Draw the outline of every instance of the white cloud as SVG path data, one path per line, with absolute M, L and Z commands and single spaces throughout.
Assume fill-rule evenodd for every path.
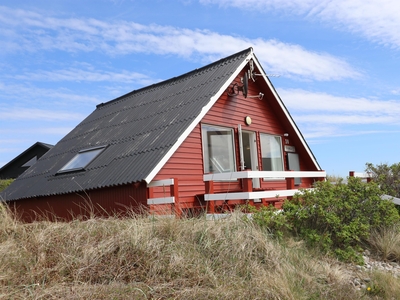
M 56 50 L 72 52 L 82 51 L 84 52 L 101 51 L 110 55 L 121 55 L 135 53 L 173 54 L 187 58 L 200 57 L 204 59 L 213 59 L 226 56 L 254 45 L 259 60 L 271 71 L 290 77 L 299 77 L 316 80 L 340 80 L 346 78 L 356 78 L 360 76 L 360 72 L 356 70 L 343 59 L 324 53 L 309 51 L 298 45 L 285 43 L 275 40 L 253 39 L 237 36 L 224 35 L 207 30 L 194 30 L 167 26 L 151 25 L 147 26 L 132 22 L 118 21 L 108 23 L 93 19 L 67 19 L 48 17 L 40 14 L 22 10 L 14 10 L 0 6 L 0 23 L 5 29 L 0 32 L 4 39 L 3 43 L 4 51 L 45 51 Z M 117 74 L 107 74 L 112 77 Z
M 389 91 L 394 95 L 400 95 L 400 89 L 395 89 L 393 90 Z
M 288 108 L 294 120 L 299 126 L 307 139 L 313 139 L 325 137 L 350 136 L 354 136 L 364 134 L 371 134 L 379 132 L 383 132 L 381 128 L 385 128 L 384 132 L 387 132 L 387 128 L 393 131 L 399 128 L 400 124 L 400 120 L 398 116 L 400 113 L 400 101 L 390 100 L 386 101 L 373 99 L 344 97 L 336 96 L 324 93 L 311 92 L 299 89 L 279 89 L 280 97 Z
M 372 41 L 396 48 L 400 48 L 400 32 L 398 29 L 400 26 L 400 6 L 398 1 L 394 0 L 337 0 L 333 1 L 323 0 L 248 0 L 244 1 L 240 0 L 200 0 L 200 3 L 207 4 L 216 4 L 227 7 L 236 7 L 242 9 L 265 11 L 275 10 L 275 11 L 304 16 L 310 20 L 318 19 L 334 26 L 334 27 L 344 29 L 359 34 Z
M 340 125 L 349 124 L 388 124 L 399 123 L 398 119 L 394 116 L 382 115 L 364 115 L 355 113 L 353 114 L 344 115 L 340 114 L 304 114 L 295 118 L 297 122 L 303 123 L 304 122 L 312 124 L 336 124 Z
M 381 135 L 386 134 L 397 135 L 400 131 L 386 130 L 354 130 L 350 129 L 344 130 L 339 129 L 337 126 L 330 126 L 329 124 L 325 124 L 317 127 L 311 128 L 311 127 L 306 129 L 304 135 L 306 139 L 313 144 L 321 142 L 323 140 L 330 139 L 333 137 L 346 137 L 366 135 L 372 135 L 376 134 Z
M 34 101 L 38 101 L 35 103 L 39 103 L 42 99 L 46 104 L 48 104 L 53 101 L 59 102 L 70 103 L 68 104 L 80 102 L 81 103 L 93 105 L 100 103 L 102 99 L 96 97 L 73 93 L 73 92 L 63 89 L 48 89 L 35 87 L 22 84 L 5 84 L 0 82 L 0 92 L 2 93 L 2 97 L 7 97 L 7 99 L 14 100 L 19 102 L 28 101 L 32 103 Z
M 400 113 L 400 101 L 390 100 L 385 101 L 381 100 L 362 98 L 343 97 L 331 95 L 326 93 L 319 93 L 307 91 L 299 89 L 280 89 L 279 93 L 281 97 L 290 110 L 305 111 L 321 111 L 350 113 L 355 112 L 373 114 L 377 114 L 387 116 L 398 116 Z
M 108 82 L 118 82 L 131 83 L 133 82 L 139 85 L 149 85 L 157 80 L 152 79 L 146 75 L 134 72 L 130 72 L 125 70 L 117 73 L 115 72 L 103 71 L 89 70 L 85 70 L 77 68 L 69 68 L 69 69 L 49 71 L 35 71 L 34 73 L 28 72 L 22 75 L 12 76 L 12 78 L 22 80 L 53 81 L 73 81 L 80 82 L 84 81 L 95 82 L 99 82 L 103 81 Z
M 21 120 L 25 121 L 30 120 L 49 121 L 53 122 L 54 121 L 68 121 L 81 120 L 86 116 L 79 113 L 75 113 L 64 111 L 59 111 L 39 109 L 35 108 L 17 107 L 5 108 L 3 107 L 0 112 L 0 119 L 9 121 L 14 120 Z

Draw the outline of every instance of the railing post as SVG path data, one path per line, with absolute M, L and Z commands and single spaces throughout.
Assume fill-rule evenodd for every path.
M 289 178 L 286 178 L 286 186 L 287 190 L 295 189 L 295 181 L 293 177 Z
M 154 192 L 152 187 L 148 187 L 147 190 L 147 199 L 153 198 L 154 196 Z
M 147 199 L 155 198 L 154 197 L 154 191 L 152 187 L 148 187 L 147 190 Z M 149 206 L 149 210 L 151 214 L 153 212 L 154 206 L 150 204 Z
M 252 192 L 253 190 L 252 182 L 252 178 L 244 178 L 243 181 L 243 192 Z
M 170 186 L 170 195 L 175 198 L 175 202 L 174 206 L 175 210 L 175 214 L 177 218 L 181 218 L 182 216 L 182 210 L 180 204 L 179 197 L 178 178 L 173 178 L 174 182 L 174 184 Z
M 294 177 L 292 177 L 288 178 L 290 177 L 286 178 L 286 189 L 289 190 L 295 189 L 295 181 Z M 289 200 L 293 198 L 292 196 L 288 196 L 287 199 L 289 199 Z
M 208 194 L 214 194 L 214 182 L 211 180 L 205 182 L 205 193 Z M 216 213 L 215 212 L 215 201 L 209 201 L 209 212 L 212 214 Z
M 355 171 L 349 171 L 349 177 L 354 177 L 355 173 Z

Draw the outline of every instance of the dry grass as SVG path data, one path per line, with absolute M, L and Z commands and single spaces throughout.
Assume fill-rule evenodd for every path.
M 400 261 L 400 224 L 398 223 L 393 226 L 374 230 L 373 231 L 368 241 L 372 250 L 381 258 L 385 260 Z
M 351 274 L 341 264 L 306 249 L 302 243 L 291 239 L 278 243 L 266 232 L 249 223 L 242 220 L 240 214 L 233 214 L 230 218 L 219 221 L 207 221 L 203 219 L 188 219 L 178 220 L 170 218 L 153 219 L 146 217 L 95 219 L 67 223 L 41 222 L 22 224 L 13 220 L 5 208 L 0 208 L 0 298 L 6 299 L 285 299 L 361 299 L 364 295 L 350 284 Z M 395 291 L 400 285 L 390 287 Z M 388 290 L 388 300 L 393 292 Z

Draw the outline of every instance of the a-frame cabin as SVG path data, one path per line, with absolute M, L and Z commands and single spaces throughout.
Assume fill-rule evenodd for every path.
M 269 80 L 251 48 L 250 48 L 191 72 L 129 93 L 106 103 L 99 104 L 93 112 L 5 190 L 0 196 L 23 219 L 29 221 L 43 214 L 56 218 L 69 219 L 76 215 L 125 213 L 130 210 L 144 210 L 160 214 L 192 215 L 200 211 L 218 213 L 233 209 L 237 204 L 265 205 L 272 204 L 279 206 L 285 198 L 292 196 L 298 188 L 311 188 L 314 181 L 323 179 L 325 175 L 291 116 Z

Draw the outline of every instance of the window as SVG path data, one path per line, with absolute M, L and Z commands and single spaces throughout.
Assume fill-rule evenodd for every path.
M 235 163 L 234 142 L 234 137 L 233 130 L 234 129 L 202 124 L 202 129 L 203 149 L 204 163 L 204 173 L 211 173 L 234 172 L 236 169 Z
M 281 139 L 279 136 L 275 136 L 264 134 L 260 134 L 261 145 L 262 157 L 262 171 L 283 171 L 282 147 Z
M 105 148 L 104 146 L 100 147 L 99 147 L 82 150 L 77 153 L 69 162 L 60 169 L 57 173 L 69 172 L 73 171 L 82 170 L 101 153 Z

